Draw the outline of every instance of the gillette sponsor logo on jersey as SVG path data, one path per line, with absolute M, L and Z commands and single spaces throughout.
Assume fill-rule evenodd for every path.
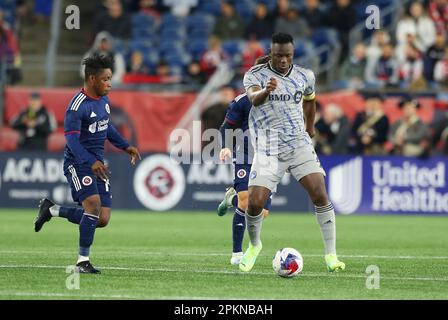
M 425 160 L 397 157 L 320 157 L 328 174 L 328 193 L 337 211 L 344 214 L 359 213 L 412 213 L 431 214 L 448 213 L 447 159 L 442 157 L 435 157 Z

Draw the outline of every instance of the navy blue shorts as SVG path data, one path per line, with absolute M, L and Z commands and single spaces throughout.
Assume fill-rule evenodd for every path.
M 234 189 L 235 189 L 237 193 L 248 190 L 249 175 L 251 170 L 251 165 L 249 164 L 234 164 Z M 264 209 L 269 210 L 270 210 L 271 206 L 272 198 L 272 193 L 270 193 L 270 195 L 268 199 L 265 204 Z
M 101 206 L 110 208 L 112 204 L 112 198 L 109 180 L 105 181 L 94 175 L 90 167 L 79 165 L 69 165 L 64 169 L 64 174 L 71 188 L 72 197 L 74 201 L 80 204 L 88 197 L 97 194 L 100 196 L 101 202 Z

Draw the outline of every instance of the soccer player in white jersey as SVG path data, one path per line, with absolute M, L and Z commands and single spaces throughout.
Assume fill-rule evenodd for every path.
M 314 135 L 315 97 L 315 78 L 312 71 L 292 64 L 294 49 L 293 39 L 290 34 L 278 33 L 273 35 L 270 52 L 271 60 L 267 63 L 252 67 L 244 76 L 244 85 L 248 96 L 253 106 L 249 115 L 249 124 L 250 134 L 255 151 L 249 179 L 249 196 L 246 220 L 250 243 L 239 265 L 240 270 L 247 272 L 251 270 L 262 248 L 262 243 L 260 239 L 263 216 L 262 209 L 271 192 L 275 192 L 277 185 L 285 173 L 289 172 L 307 191 L 315 207 L 316 217 L 321 230 L 325 249 L 325 259 L 328 272 L 345 270 L 345 264 L 338 260 L 336 253 L 336 234 L 334 209 L 327 195 L 324 178 L 325 173 L 314 150 L 311 139 Z

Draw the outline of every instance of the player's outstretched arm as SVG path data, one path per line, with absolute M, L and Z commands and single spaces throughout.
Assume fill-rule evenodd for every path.
M 126 148 L 125 151 L 126 152 L 131 156 L 131 164 L 134 165 L 135 165 L 137 160 L 141 160 L 141 157 L 139 152 L 137 148 L 133 146 L 130 146 Z
M 277 82 L 275 78 L 270 78 L 266 85 L 266 87 L 262 89 L 262 88 L 258 86 L 254 86 L 250 87 L 247 91 L 248 97 L 251 102 L 253 106 L 258 106 L 264 103 L 266 99 L 272 91 L 273 92 L 277 87 Z

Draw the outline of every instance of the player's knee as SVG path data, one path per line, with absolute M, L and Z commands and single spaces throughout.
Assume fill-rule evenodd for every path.
M 109 222 L 109 218 L 100 217 L 97 224 L 97 228 L 103 228 L 107 226 Z
M 83 206 L 86 212 L 87 212 L 90 214 L 98 216 L 100 215 L 101 207 L 101 202 L 94 198 L 88 198 L 83 201 Z
M 322 186 L 317 186 L 313 188 L 310 193 L 310 197 L 312 201 L 315 206 L 324 206 L 328 204 L 328 197 L 324 187 Z
M 263 210 L 263 206 L 260 201 L 260 203 L 249 203 L 247 209 L 246 213 L 251 216 L 256 216 L 260 214 Z
M 246 211 L 248 206 L 248 195 L 246 194 L 242 194 L 244 195 L 238 195 L 238 207 Z

